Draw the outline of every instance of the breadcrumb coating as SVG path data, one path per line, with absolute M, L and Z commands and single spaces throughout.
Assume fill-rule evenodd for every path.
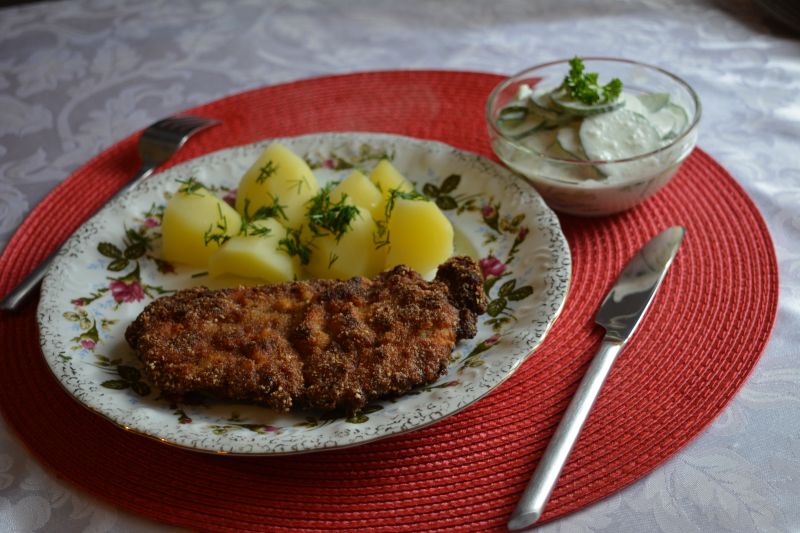
M 468 257 L 453 257 L 439 267 L 435 280 L 429 283 L 407 266 L 399 266 L 372 279 L 357 277 L 345 281 L 320 279 L 260 286 L 213 290 L 198 286 L 151 302 L 126 331 L 126 339 L 142 360 L 147 377 L 167 394 L 201 392 L 228 399 L 256 402 L 283 412 L 295 406 L 328 409 L 341 409 L 353 414 L 373 399 L 402 394 L 419 385 L 431 383 L 445 372 L 457 340 L 475 336 L 477 315 L 485 311 L 487 303 L 479 266 Z

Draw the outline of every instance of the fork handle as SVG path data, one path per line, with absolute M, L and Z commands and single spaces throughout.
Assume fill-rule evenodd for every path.
M 134 189 L 141 183 L 147 179 L 154 171 L 158 165 L 150 163 L 145 163 L 140 168 L 136 175 L 135 175 L 101 206 L 91 214 L 92 216 L 98 212 L 101 208 Z
M 49 255 L 21 282 L 4 298 L 0 304 L 0 310 L 13 311 L 17 311 L 20 306 L 41 281 L 45 275 L 51 264 L 63 245 L 63 241 L 56 250 Z M 101 208 L 134 188 L 152 174 L 157 166 L 150 164 L 144 164 L 135 176 L 121 188 L 109 199 L 93 212 L 91 216 L 97 213 Z

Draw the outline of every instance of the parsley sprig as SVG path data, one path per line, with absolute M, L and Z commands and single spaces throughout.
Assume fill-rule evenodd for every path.
M 562 83 L 561 88 L 566 91 L 568 95 L 574 99 L 587 105 L 601 104 L 613 102 L 620 96 L 623 85 L 621 81 L 617 78 L 612 79 L 607 85 L 600 86 L 598 82 L 598 73 L 584 73 L 585 67 L 581 58 L 576 56 L 568 62 L 571 68 L 568 74 Z

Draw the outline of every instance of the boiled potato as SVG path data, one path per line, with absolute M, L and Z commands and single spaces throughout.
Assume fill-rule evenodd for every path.
M 162 223 L 163 258 L 168 261 L 187 264 L 200 267 L 206 267 L 210 255 L 219 248 L 221 242 L 240 231 L 241 217 L 233 208 L 204 188 L 194 184 L 182 188 L 170 199 L 165 208 Z
M 303 224 L 307 201 L 317 194 L 319 187 L 317 180 L 306 162 L 286 147 L 278 143 L 273 143 L 268 146 L 240 180 L 236 201 L 236 210 L 244 216 L 253 216 L 260 207 L 274 207 L 276 203 L 283 207 L 284 218 L 280 221 L 293 229 Z
M 388 223 L 389 249 L 384 268 L 388 269 L 400 264 L 408 265 L 425 277 L 429 273 L 453 254 L 453 241 L 454 233 L 451 223 L 434 203 L 428 200 L 396 198 Z
M 404 192 L 409 192 L 414 190 L 413 184 L 408 180 L 394 167 L 390 161 L 386 159 L 382 159 L 374 168 L 370 174 L 370 179 L 384 195 L 388 195 L 389 191 L 393 189 L 398 189 Z
M 382 159 L 374 168 L 370 174 L 370 179 L 380 191 L 382 195 L 382 199 L 375 213 L 376 219 L 380 219 L 384 218 L 386 206 L 391 196 L 393 190 L 398 190 L 404 192 L 411 192 L 415 190 L 413 184 L 408 180 L 393 166 L 389 160 Z
M 383 214 L 379 211 L 381 208 L 382 194 L 378 189 L 364 174 L 355 169 L 350 175 L 335 186 L 331 192 L 331 200 L 338 203 L 345 194 L 351 200 L 354 205 L 367 209 L 374 218 L 379 217 Z
M 291 257 L 284 251 L 279 248 L 279 241 L 285 236 L 286 230 L 277 220 L 273 219 L 254 221 L 247 228 L 248 235 L 243 235 L 232 237 L 210 256 L 208 262 L 208 272 L 212 276 L 230 275 L 256 279 L 268 282 L 282 282 L 295 280 L 299 271 L 299 262 L 296 257 Z M 253 229 L 260 229 L 262 234 L 252 234 Z
M 311 243 L 312 252 L 310 261 L 306 268 L 308 272 L 312 277 L 321 278 L 348 279 L 355 276 L 373 277 L 383 270 L 387 251 L 386 246 L 378 248 L 374 238 L 376 226 L 368 210 L 362 207 L 358 207 L 358 214 L 351 222 L 349 229 L 341 235 L 338 242 L 335 235 L 331 234 L 317 237 Z

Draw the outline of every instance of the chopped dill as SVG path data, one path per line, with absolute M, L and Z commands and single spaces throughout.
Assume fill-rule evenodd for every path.
M 271 160 L 269 160 L 264 166 L 259 169 L 259 174 L 255 181 L 259 184 L 263 184 L 269 178 L 277 172 L 280 167 Z
M 373 236 L 373 242 L 377 250 L 390 244 L 390 237 L 388 227 L 388 223 L 395 205 L 397 198 L 401 199 L 419 201 L 429 201 L 428 197 L 414 190 L 410 191 L 403 191 L 399 189 L 391 189 L 385 208 L 384 215 L 384 220 L 376 220 L 375 222 L 377 229 Z
M 373 242 L 376 250 L 389 245 L 390 241 L 389 237 L 389 233 L 386 222 L 381 221 L 376 223 L 377 229 L 375 233 L 373 233 Z
M 273 205 L 260 207 L 252 214 L 250 214 L 250 199 L 245 197 L 242 218 L 242 225 L 239 232 L 240 235 L 265 237 L 271 233 L 269 228 L 258 225 L 254 225 L 254 222 L 271 218 L 279 218 L 287 219 L 284 209 L 286 206 L 278 203 L 278 198 L 270 196 L 273 200 Z
M 276 218 L 280 215 L 284 220 L 286 217 L 283 208 L 285 207 L 278 204 L 274 204 L 270 206 L 262 206 L 257 209 L 255 213 L 250 214 L 250 199 L 245 197 L 242 217 L 244 222 L 250 223 L 258 220 L 262 220 L 270 218 Z
M 332 202 L 330 195 L 333 184 L 328 184 L 319 191 L 309 202 L 307 213 L 309 228 L 315 236 L 323 236 L 329 233 L 333 235 L 338 242 L 344 234 L 349 230 L 354 219 L 359 213 L 358 207 L 346 202 L 347 196 L 343 194 L 338 202 Z
M 303 265 L 307 265 L 309 263 L 311 252 L 310 247 L 301 241 L 301 229 L 287 229 L 287 233 L 285 237 L 279 241 L 279 249 L 291 256 L 297 256 Z
M 302 192 L 303 185 L 309 187 L 306 177 L 302 176 L 299 179 L 293 180 L 288 181 L 288 183 L 296 188 L 296 193 L 299 194 Z
M 228 223 L 227 218 L 223 215 L 221 205 L 218 204 L 217 207 L 219 216 L 215 224 L 211 224 L 208 229 L 204 234 L 204 245 L 208 246 L 209 243 L 216 242 L 219 247 L 231 238 L 227 233 L 228 231 Z
M 416 191 L 403 191 L 399 189 L 391 189 L 388 200 L 385 207 L 385 220 L 388 221 L 394 208 L 397 199 L 413 200 L 418 201 L 429 200 L 426 196 Z
M 178 192 L 185 195 L 189 195 L 202 196 L 197 192 L 205 187 L 194 177 L 190 177 L 185 180 L 177 180 L 181 185 Z
M 328 269 L 330 269 L 334 263 L 338 260 L 339 256 L 332 252 L 331 252 L 329 256 Z
M 271 235 L 271 228 L 259 225 L 253 225 L 252 223 L 244 224 L 243 222 L 240 232 L 241 235 L 248 236 L 265 237 Z

